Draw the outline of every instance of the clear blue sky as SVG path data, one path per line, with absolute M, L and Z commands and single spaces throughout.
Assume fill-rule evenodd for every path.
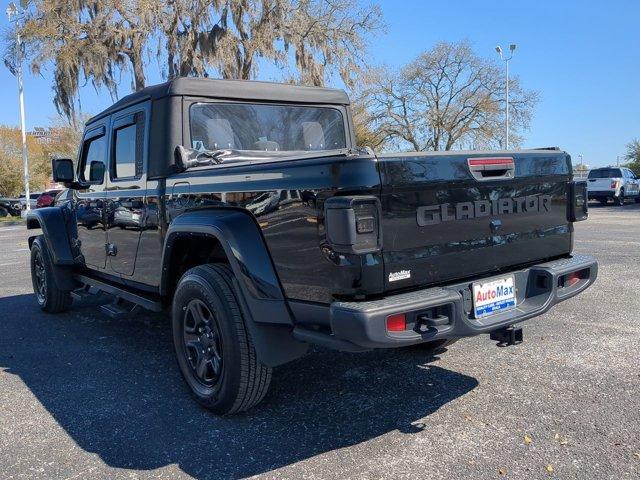
M 617 155 L 622 155 L 627 142 L 640 135 L 640 30 L 637 25 L 640 14 L 640 0 L 613 0 L 598 2 L 572 0 L 504 1 L 480 2 L 473 0 L 451 0 L 447 2 L 428 0 L 380 0 L 388 32 L 372 39 L 368 60 L 373 64 L 402 65 L 438 41 L 470 40 L 477 52 L 488 57 L 495 56 L 495 44 L 518 43 L 518 49 L 511 63 L 511 72 L 519 76 L 525 88 L 537 90 L 541 95 L 530 130 L 526 135 L 525 146 L 559 146 L 572 154 L 575 162 L 582 153 L 585 163 L 593 166 L 615 163 Z M 46 125 L 56 114 L 52 102 L 50 71 L 42 77 L 26 76 L 25 83 L 27 127 Z M 0 70 L 0 124 L 18 125 L 18 110 L 15 78 L 1 65 Z M 81 91 L 82 109 L 88 113 L 95 113 L 111 104 L 107 93 L 96 94 L 88 84 Z M 261 79 L 273 79 L 273 69 L 262 69 Z M 125 76 L 120 95 L 128 93 L 130 82 Z M 150 76 L 151 84 L 161 80 L 155 70 Z M 7 18 L 1 14 L 0 28 L 7 28 Z

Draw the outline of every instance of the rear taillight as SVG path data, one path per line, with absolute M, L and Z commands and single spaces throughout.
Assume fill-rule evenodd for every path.
M 359 254 L 375 252 L 381 250 L 380 215 L 380 204 L 376 197 L 357 196 L 353 197 L 335 197 L 328 199 L 325 203 L 325 224 L 326 238 L 333 250 L 338 252 Z
M 610 188 L 613 189 L 617 189 L 619 185 L 619 182 L 614 180 L 614 181 L 611 182 L 611 184 Z
M 386 325 L 387 331 L 393 332 L 397 332 L 406 330 L 406 315 L 403 313 L 399 314 L 389 315 L 386 320 Z
M 588 218 L 587 183 L 583 181 L 569 183 L 568 220 L 572 222 L 585 220 Z
M 559 278 L 558 283 L 559 288 L 566 288 L 571 287 L 577 284 L 582 280 L 588 279 L 590 274 L 590 269 L 582 269 L 584 270 L 575 271 L 565 275 Z

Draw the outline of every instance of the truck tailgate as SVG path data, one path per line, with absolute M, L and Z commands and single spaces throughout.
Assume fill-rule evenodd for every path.
M 568 183 L 571 179 L 571 159 L 565 152 L 536 150 L 532 151 L 490 153 L 464 152 L 443 154 L 439 152 L 380 155 L 378 159 L 381 182 L 382 238 L 385 275 L 385 287 L 387 291 L 454 280 L 484 274 L 496 273 L 522 265 L 567 254 L 572 251 L 572 228 L 567 218 Z

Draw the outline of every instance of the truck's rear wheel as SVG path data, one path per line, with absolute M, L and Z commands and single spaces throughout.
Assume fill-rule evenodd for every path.
M 255 349 L 245 323 L 233 285 L 233 273 L 226 265 L 208 264 L 189 269 L 182 277 L 175 292 L 172 310 L 173 338 L 180 370 L 198 402 L 218 414 L 232 414 L 252 408 L 263 399 L 270 383 L 272 370 L 258 361 Z
M 625 202 L 625 193 L 623 189 L 621 189 L 620 194 L 616 197 L 614 199 L 616 205 L 619 206 L 624 206 Z
M 45 241 L 43 236 L 39 236 L 34 239 L 31 250 L 30 264 L 33 288 L 36 295 L 37 302 L 42 310 L 49 313 L 58 313 L 66 310 L 70 307 L 72 300 L 69 291 L 58 288 L 53 272 L 54 266 Z

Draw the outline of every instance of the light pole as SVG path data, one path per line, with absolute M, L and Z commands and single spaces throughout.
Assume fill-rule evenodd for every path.
M 28 154 L 26 140 L 23 85 L 22 70 L 23 53 L 22 44 L 19 32 L 19 21 L 23 19 L 23 11 L 18 8 L 12 1 L 5 11 L 10 22 L 15 24 L 16 36 L 16 40 L 14 56 L 12 63 L 5 58 L 5 64 L 9 69 L 17 78 L 18 82 L 21 131 L 22 149 L 22 157 L 23 161 L 26 209 L 30 211 L 29 167 L 28 169 Z
M 517 46 L 516 44 L 510 44 L 509 48 L 510 54 L 508 58 L 503 58 L 503 52 L 501 46 L 496 46 L 496 51 L 499 55 L 501 59 L 505 62 L 506 76 L 506 84 L 505 91 L 506 89 L 505 112 L 505 149 L 509 149 L 509 62 L 513 57 L 514 52 Z

